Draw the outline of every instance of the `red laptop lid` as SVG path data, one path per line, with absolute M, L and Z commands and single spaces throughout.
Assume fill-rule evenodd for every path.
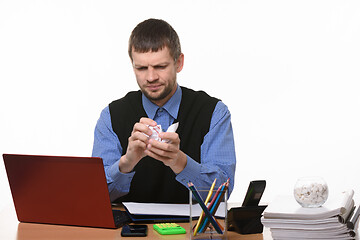
M 80 226 L 102 227 L 107 228 L 115 228 L 111 205 L 102 160 L 101 158 L 85 157 L 36 156 L 32 155 L 24 155 L 4 154 L 3 157 L 14 203 L 18 219 L 21 222 L 43 223 Z

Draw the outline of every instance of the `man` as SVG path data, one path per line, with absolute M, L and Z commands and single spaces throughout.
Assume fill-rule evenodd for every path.
M 233 190 L 235 168 L 236 162 L 232 129 L 229 111 L 223 103 L 201 91 L 197 92 L 177 85 L 177 74 L 183 69 L 184 59 L 177 33 L 166 21 L 154 19 L 149 19 L 135 26 L 129 40 L 129 55 L 140 91 L 129 92 L 126 96 L 109 104 L 102 112 L 95 129 L 93 155 L 103 159 L 111 201 L 159 202 L 166 203 L 188 203 L 188 193 L 187 184 L 190 180 L 199 189 L 209 188 L 216 177 L 218 185 L 230 178 L 229 194 Z M 153 133 L 150 128 L 160 124 L 164 132 L 158 134 L 163 141 L 148 138 Z M 179 126 L 176 132 L 165 132 L 170 125 L 175 122 L 179 122 Z

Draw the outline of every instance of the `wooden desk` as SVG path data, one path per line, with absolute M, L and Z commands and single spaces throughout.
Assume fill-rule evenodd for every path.
M 78 227 L 55 225 L 42 224 L 20 223 L 17 220 L 15 211 L 13 206 L 9 205 L 7 208 L 0 212 L 0 240 L 18 240 L 59 239 L 73 239 L 80 240 L 82 239 L 87 240 L 98 239 L 105 240 L 110 239 L 114 240 L 119 239 L 129 239 L 127 240 L 135 239 L 137 240 L 146 238 L 131 238 L 129 237 L 125 238 L 120 235 L 122 229 L 104 229 L 98 228 Z M 228 239 L 231 240 L 243 239 L 250 240 L 272 240 L 269 229 L 264 229 L 264 233 L 262 234 L 241 235 L 234 232 L 228 232 Z M 154 231 L 151 223 L 149 226 L 148 237 L 145 239 L 158 240 L 177 240 L 190 239 L 189 233 L 181 235 L 173 235 L 167 236 L 161 235 Z M 189 223 L 178 223 L 188 231 Z

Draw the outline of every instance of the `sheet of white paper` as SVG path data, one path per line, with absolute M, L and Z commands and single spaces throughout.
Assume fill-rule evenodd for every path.
M 170 126 L 169 127 L 167 130 L 167 132 L 176 132 L 177 128 L 178 128 L 179 122 L 175 123 Z
M 189 204 L 170 204 L 148 203 L 122 202 L 123 204 L 128 210 L 132 214 L 160 215 L 183 216 L 190 216 L 190 209 Z M 225 209 L 224 202 L 221 202 L 218 208 L 217 214 L 214 216 L 221 217 L 225 217 Z M 199 217 L 202 211 L 202 210 L 199 204 L 195 204 L 192 208 L 194 218 L 195 217 Z

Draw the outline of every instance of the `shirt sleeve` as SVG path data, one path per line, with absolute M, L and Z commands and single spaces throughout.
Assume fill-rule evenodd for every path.
M 135 173 L 133 172 L 124 174 L 120 172 L 119 167 L 119 162 L 122 155 L 122 148 L 119 140 L 116 134 L 112 128 L 110 113 L 108 105 L 101 113 L 100 117 L 96 125 L 94 135 L 94 140 L 92 156 L 95 157 L 101 157 L 103 160 L 104 167 L 111 201 L 113 201 L 129 192 L 130 186 L 131 181 Z
M 228 190 L 229 196 L 232 191 L 234 186 L 234 182 L 236 162 L 235 147 L 230 113 L 227 107 L 223 102 L 219 101 L 214 110 L 211 121 L 209 132 L 205 135 L 203 143 L 201 146 L 201 163 L 197 162 L 187 155 L 187 164 L 183 171 L 176 176 L 177 181 L 186 186 L 189 181 L 193 182 L 196 187 L 205 189 L 210 187 L 215 178 L 217 179 L 216 186 L 218 186 L 229 179 L 230 184 Z

